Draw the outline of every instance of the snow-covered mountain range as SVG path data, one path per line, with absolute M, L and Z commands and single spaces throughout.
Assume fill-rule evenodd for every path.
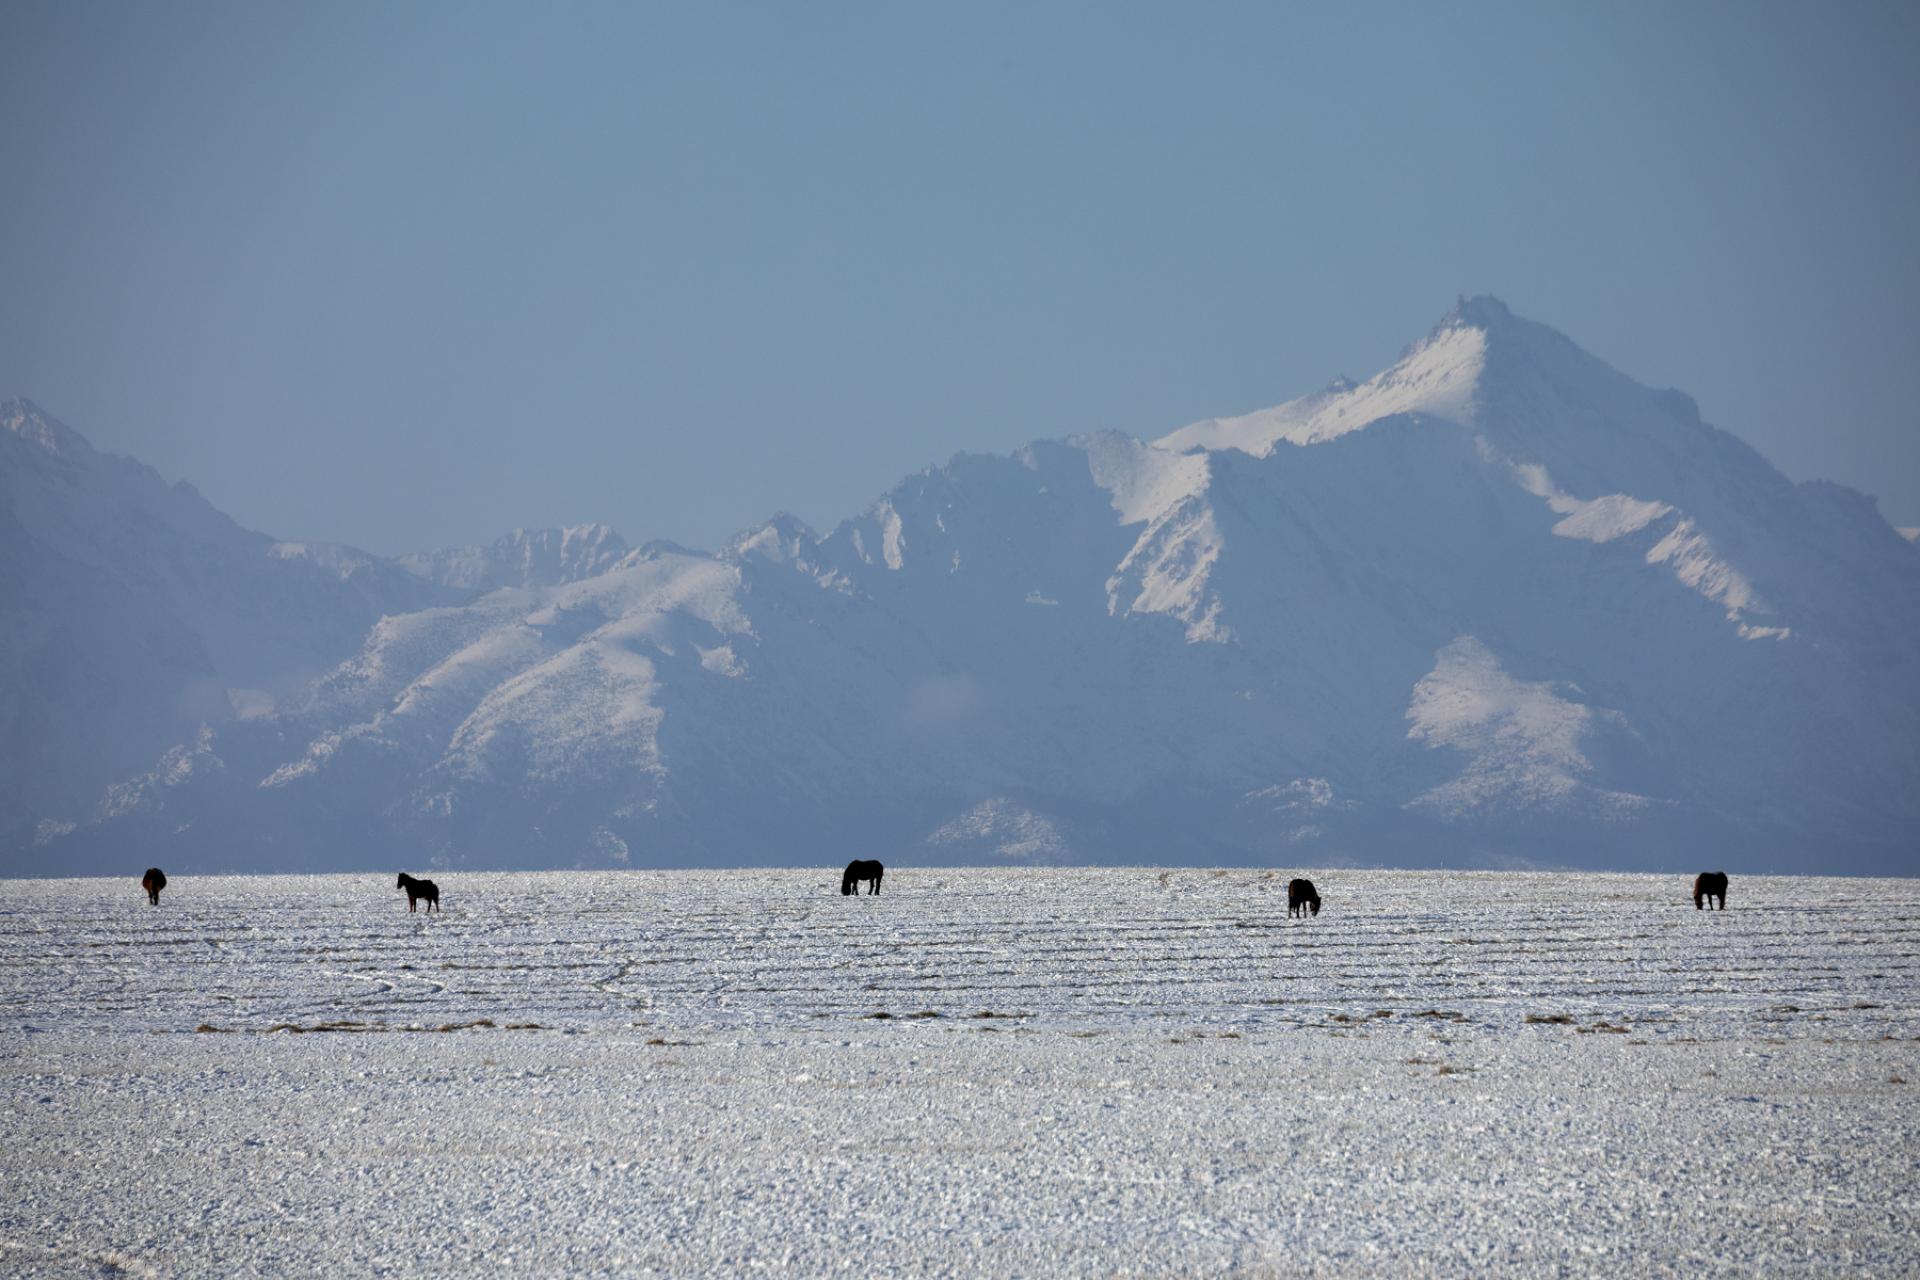
M 101 455 L 28 404 L 0 408 L 5 704 L 6 872 L 458 866 L 539 867 L 797 863 L 870 855 L 907 861 L 1377 863 L 1920 872 L 1920 550 L 1852 489 L 1791 482 L 1676 392 L 1643 388 L 1558 335 L 1486 298 L 1464 301 L 1390 370 L 1257 413 L 1196 423 L 1150 444 L 1114 433 L 1037 443 L 1006 457 L 964 455 L 910 478 L 825 536 L 780 516 L 711 555 L 660 543 L 631 550 L 604 527 L 513 534 L 495 544 L 384 560 L 345 548 L 273 543 L 134 463 Z

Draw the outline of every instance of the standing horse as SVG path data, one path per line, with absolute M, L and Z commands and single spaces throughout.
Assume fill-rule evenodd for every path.
M 1321 903 L 1315 887 L 1311 881 L 1303 878 L 1296 878 L 1289 881 L 1288 893 L 1289 917 L 1298 916 L 1305 917 L 1308 913 L 1317 916 Z
M 855 860 L 849 863 L 843 875 L 841 891 L 843 895 L 857 895 L 857 885 L 861 882 L 870 882 L 869 896 L 879 894 L 884 869 L 883 864 L 876 860 Z
M 1725 872 L 1712 872 L 1699 874 L 1695 880 L 1693 890 L 1694 901 L 1697 910 L 1702 909 L 1706 902 L 1717 899 L 1719 909 L 1724 911 L 1728 878 Z
M 166 887 L 167 879 L 163 871 L 158 868 L 150 868 L 145 873 L 141 882 L 141 886 L 148 896 L 151 905 L 158 906 L 160 892 Z
M 419 900 L 424 899 L 427 903 L 429 912 L 439 910 L 439 892 L 436 885 L 431 880 L 417 879 L 403 872 L 399 874 L 396 887 L 405 890 L 408 896 L 410 914 L 416 911 Z

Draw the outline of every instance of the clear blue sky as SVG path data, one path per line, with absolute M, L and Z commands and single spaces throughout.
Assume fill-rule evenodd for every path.
M 781 508 L 825 527 L 910 472 L 949 456 L 1101 427 L 1152 436 L 1204 416 L 1245 411 L 1382 367 L 1465 292 L 1492 292 L 1651 385 L 1678 385 L 1795 478 L 1835 478 L 1875 493 L 1895 524 L 1920 524 L 1920 416 L 1909 388 L 1920 336 L 1920 5 L 960 4 L 5 4 L 0 19 L 0 395 L 28 395 L 96 441 L 192 482 L 242 522 L 284 537 L 346 540 L 382 552 L 491 538 L 511 527 L 602 520 L 627 534 L 709 545 Z

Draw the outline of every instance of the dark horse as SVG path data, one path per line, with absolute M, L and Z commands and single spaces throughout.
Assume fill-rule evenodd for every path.
M 1297 878 L 1290 881 L 1288 887 L 1289 917 L 1311 914 L 1317 916 L 1320 909 L 1320 899 L 1316 889 L 1312 882 L 1306 879 Z
M 878 860 L 855 860 L 849 863 L 843 875 L 841 890 L 843 895 L 853 895 L 857 893 L 857 885 L 861 882 L 871 882 L 870 895 L 877 895 L 880 890 L 884 867 Z
M 1728 878 L 1725 872 L 1711 872 L 1698 875 L 1694 881 L 1693 894 L 1696 910 L 1701 909 L 1709 901 L 1717 899 L 1718 909 L 1724 910 Z
M 416 911 L 419 900 L 423 899 L 427 902 L 429 912 L 439 910 L 439 892 L 436 885 L 431 880 L 417 879 L 403 872 L 398 875 L 397 887 L 407 891 L 410 913 Z
M 141 881 L 141 886 L 148 896 L 151 905 L 158 906 L 160 892 L 166 887 L 167 879 L 163 871 L 158 868 L 150 868 L 145 873 Z

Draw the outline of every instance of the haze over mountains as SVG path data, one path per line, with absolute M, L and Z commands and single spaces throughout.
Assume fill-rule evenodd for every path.
M 1920 551 L 1855 490 L 1788 480 L 1677 392 L 1643 388 L 1559 335 L 1484 298 L 1463 302 L 1389 371 L 1256 413 L 1192 424 L 1151 444 L 1112 434 L 1036 443 L 1006 458 L 965 455 L 911 477 L 825 536 L 780 516 L 711 555 L 656 542 L 633 550 L 605 527 L 513 533 L 497 543 L 386 559 L 338 546 L 284 543 L 237 527 L 187 487 L 105 454 L 25 401 L 0 407 L 0 756 L 6 763 L 0 868 L 11 874 L 118 872 L 155 862 L 179 871 L 779 864 L 874 856 L 903 861 L 1460 865 L 1920 872 Z

